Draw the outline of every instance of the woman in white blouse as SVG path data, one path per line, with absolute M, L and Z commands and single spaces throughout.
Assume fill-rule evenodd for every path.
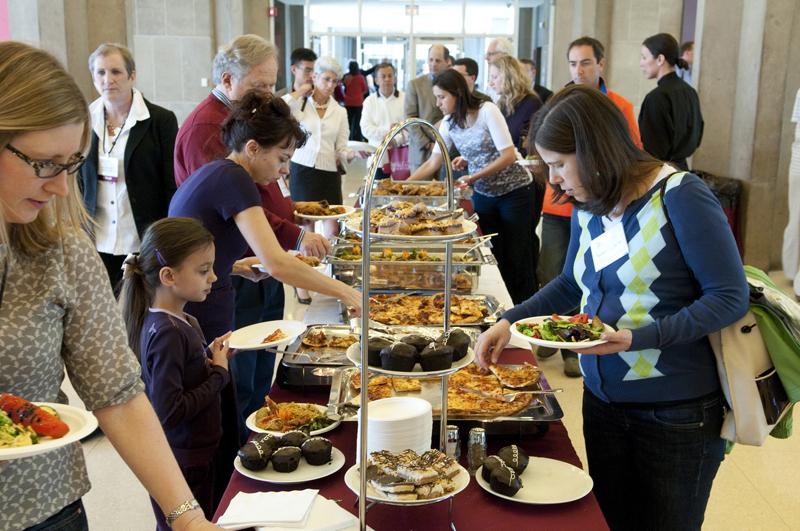
M 368 96 L 364 102 L 360 124 L 361 130 L 363 135 L 371 145 L 378 147 L 392 127 L 405 119 L 404 106 L 405 94 L 396 88 L 396 78 L 394 66 L 389 62 L 376 65 L 374 73 L 375 79 L 378 85 L 378 91 Z M 393 139 L 393 145 L 401 145 L 405 143 L 404 138 L 399 135 Z M 377 174 L 378 180 L 390 176 L 379 167 Z M 389 159 L 384 159 L 381 165 L 385 165 Z M 371 165 L 371 160 L 366 163 Z
M 141 93 L 133 87 L 136 76 L 135 64 L 130 50 L 121 44 L 106 43 L 100 45 L 89 57 L 89 66 L 95 88 L 100 96 L 89 107 L 92 125 L 91 143 L 86 163 L 80 170 L 80 187 L 87 209 L 96 223 L 94 229 L 95 245 L 103 261 L 115 292 L 120 279 L 122 263 L 128 253 L 138 252 L 141 236 L 151 223 L 166 216 L 170 200 L 175 191 L 173 156 L 178 127 L 175 114 L 146 100 Z
M 331 204 L 339 205 L 343 203 L 341 177 L 336 163 L 350 162 L 356 154 L 347 148 L 349 133 L 347 113 L 332 97 L 342 72 L 340 64 L 333 57 L 322 57 L 315 62 L 313 83 L 304 84 L 299 89 L 283 97 L 290 107 L 294 116 L 310 134 L 306 143 L 303 147 L 296 150 L 291 160 L 290 173 L 290 188 L 291 196 L 294 201 L 315 201 L 326 200 Z M 338 222 L 329 220 L 324 222 L 324 231 L 327 237 L 338 233 Z

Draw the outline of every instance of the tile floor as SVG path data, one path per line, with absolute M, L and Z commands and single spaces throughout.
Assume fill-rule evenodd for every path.
M 724 530 L 800 530 L 800 498 L 797 487 L 800 476 L 800 436 L 796 435 L 790 440 L 769 439 L 761 448 L 737 446 L 723 463 L 716 479 L 707 511 L 704 529 L 709 531 Z M 147 494 L 104 436 L 85 443 L 84 448 L 93 489 L 84 499 L 89 517 L 91 530 L 147 531 L 155 527 Z M 585 451 L 581 434 L 581 380 L 568 378 L 563 375 L 561 357 L 556 355 L 540 363 L 551 385 L 566 388 L 558 397 L 565 414 L 564 421 L 580 457 L 585 463 Z M 365 171 L 362 164 L 345 177 L 344 186 L 346 193 L 354 191 Z M 305 307 L 295 304 L 293 294 L 287 290 L 287 311 L 294 318 L 302 318 Z M 782 287 L 791 290 L 789 281 L 779 272 L 772 276 Z

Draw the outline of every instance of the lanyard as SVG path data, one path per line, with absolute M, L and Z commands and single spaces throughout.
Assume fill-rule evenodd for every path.
M 120 130 L 116 137 L 113 141 L 108 151 L 105 151 L 107 128 L 107 112 L 104 107 L 104 116 L 103 139 L 103 143 L 102 148 L 106 156 L 109 156 L 113 150 L 117 142 L 122 135 L 122 131 L 128 118 L 130 111 L 130 109 L 127 113 L 125 119 L 120 127 Z

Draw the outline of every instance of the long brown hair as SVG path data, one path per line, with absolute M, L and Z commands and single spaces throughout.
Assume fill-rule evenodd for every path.
M 479 110 L 482 103 L 474 94 L 470 92 L 464 77 L 458 72 L 451 69 L 447 69 L 436 78 L 432 85 L 448 92 L 454 96 L 456 100 L 456 108 L 450 116 L 449 121 L 451 127 L 455 125 L 461 128 L 466 128 L 466 120 L 469 112 Z
M 119 300 L 127 330 L 128 344 L 138 358 L 140 354 L 140 339 L 145 316 L 154 299 L 156 289 L 160 286 L 160 270 L 167 266 L 175 268 L 179 267 L 187 257 L 197 251 L 205 248 L 214 241 L 213 235 L 197 220 L 190 218 L 177 217 L 161 219 L 150 225 L 143 236 L 139 253 L 128 257 L 125 262 L 123 284 Z
M 250 90 L 238 101 L 234 103 L 228 116 L 221 126 L 222 140 L 231 152 L 241 152 L 248 141 L 252 139 L 260 146 L 264 148 L 270 148 L 274 146 L 292 146 L 296 149 L 301 147 L 305 144 L 308 135 L 293 116 L 287 103 L 271 94 L 263 91 L 255 90 Z
M 90 133 L 90 124 L 87 104 L 79 88 L 55 57 L 46 52 L 23 43 L 9 41 L 0 43 L 0 152 L 17 136 L 29 132 L 46 130 L 69 124 L 84 124 L 81 151 L 86 150 Z M 5 221 L 2 205 L 0 201 L 0 244 L 8 243 L 11 251 L 17 251 L 24 255 L 31 255 L 47 250 L 59 242 L 65 232 L 90 228 L 90 222 L 79 193 L 76 179 L 71 176 L 68 180 L 69 191 L 66 197 L 55 197 L 33 222 L 24 224 L 9 223 Z M 0 175 L 0 179 L 10 177 Z
M 622 113 L 610 99 L 598 90 L 584 85 L 571 85 L 552 96 L 541 110 L 534 116 L 530 146 L 534 151 L 537 146 L 559 153 L 576 155 L 580 183 L 590 197 L 583 204 L 571 197 L 565 200 L 596 215 L 608 215 L 623 197 L 631 197 L 663 163 L 636 147 L 631 138 L 627 123 Z M 555 201 L 564 200 L 564 191 L 558 186 L 553 185 Z

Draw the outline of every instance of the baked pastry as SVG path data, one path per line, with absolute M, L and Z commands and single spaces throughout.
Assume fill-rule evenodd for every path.
M 238 455 L 243 466 L 248 469 L 256 471 L 263 470 L 267 465 L 274 451 L 281 446 L 278 438 L 270 434 L 259 434 L 238 450 Z
M 497 454 L 497 455 L 505 464 L 513 469 L 517 474 L 521 474 L 527 466 L 529 461 L 529 458 L 525 452 L 516 445 L 510 445 L 500 449 Z
M 295 446 L 284 446 L 275 451 L 272 456 L 272 463 L 273 467 L 276 472 L 287 473 L 295 471 L 297 469 L 302 454 L 301 449 Z
M 461 329 L 455 328 L 450 330 L 446 335 L 444 333 L 436 342 L 454 348 L 453 361 L 457 361 L 463 358 L 467 355 L 471 340 L 469 335 Z
M 381 365 L 381 358 L 380 354 L 383 349 L 393 345 L 391 340 L 381 337 L 374 338 L 369 338 L 368 343 L 368 365 L 380 367 Z
M 492 472 L 490 479 L 490 486 L 494 491 L 507 496 L 513 497 L 522 487 L 522 483 L 517 473 L 512 469 L 505 465 L 501 465 Z
M 402 342 L 398 342 L 381 350 L 380 354 L 381 360 L 381 366 L 383 369 L 396 371 L 407 372 L 412 372 L 417 360 L 417 351 L 415 347 Z
M 283 434 L 280 441 L 282 447 L 291 446 L 300 447 L 304 441 L 308 438 L 307 434 L 299 430 L 293 430 Z
M 329 462 L 331 459 L 332 449 L 332 445 L 330 441 L 323 437 L 311 437 L 302 444 L 301 449 L 303 456 L 310 465 L 319 466 Z
M 483 463 L 481 471 L 481 475 L 484 480 L 489 484 L 491 478 L 491 474 L 499 467 L 504 464 L 502 460 L 496 455 L 491 455 L 486 458 Z
M 433 339 L 429 337 L 417 334 L 410 334 L 400 338 L 401 342 L 414 346 L 420 354 L 428 345 L 433 342 Z
M 420 354 L 420 364 L 423 371 L 434 371 L 447 369 L 451 367 L 453 362 L 453 356 L 454 348 L 447 346 L 437 347 L 426 347 Z

